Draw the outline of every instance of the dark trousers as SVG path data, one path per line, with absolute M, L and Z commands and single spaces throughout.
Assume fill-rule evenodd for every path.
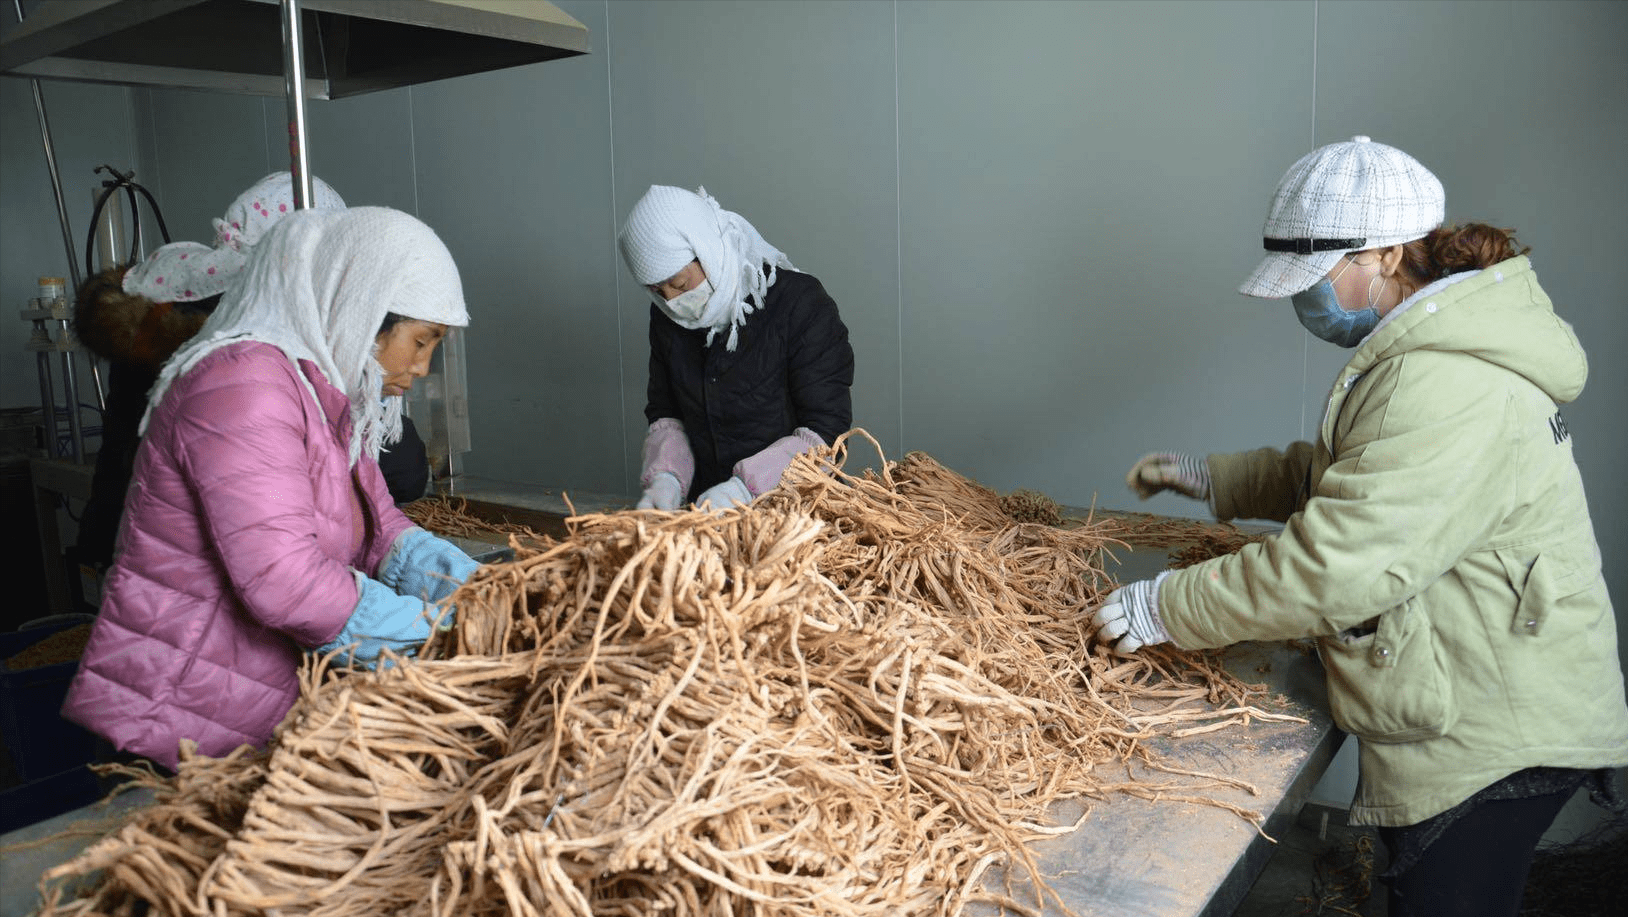
M 1482 802 L 1463 815 L 1427 847 L 1416 864 L 1390 882 L 1388 917 L 1516 917 L 1520 909 L 1524 888 L 1537 844 L 1574 791 L 1568 791 L 1530 798 Z M 1380 837 L 1394 857 L 1404 833 L 1419 827 L 1379 828 Z

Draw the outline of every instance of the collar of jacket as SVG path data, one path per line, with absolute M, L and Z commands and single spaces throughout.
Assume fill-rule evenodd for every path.
M 331 383 L 313 361 L 301 358 L 297 365 L 318 400 L 318 404 L 330 428 L 334 430 L 341 442 L 348 442 L 353 421 L 349 399 L 342 391 Z
M 1587 358 L 1571 326 L 1556 314 L 1552 302 L 1539 285 L 1528 257 L 1518 255 L 1441 288 L 1431 285 L 1409 299 L 1358 348 L 1335 381 L 1336 388 L 1348 387 L 1379 363 L 1410 352 L 1427 351 L 1461 353 L 1492 363 L 1529 379 L 1560 405 L 1578 397 L 1587 378 Z

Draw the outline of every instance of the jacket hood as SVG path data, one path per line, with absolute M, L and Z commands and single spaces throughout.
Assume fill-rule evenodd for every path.
M 1521 256 L 1492 265 L 1463 280 L 1440 288 L 1428 287 L 1411 297 L 1361 345 L 1349 364 L 1349 370 L 1361 374 L 1379 362 L 1408 352 L 1430 350 L 1467 354 L 1524 376 L 1558 404 L 1570 403 L 1580 395 L 1587 377 L 1587 358 L 1573 328 L 1555 313 L 1551 301 L 1539 285 L 1528 258 Z
M 113 363 L 156 371 L 181 345 L 194 336 L 208 316 L 202 307 L 213 306 L 213 300 L 175 308 L 172 304 L 156 302 L 144 296 L 125 292 L 121 283 L 127 268 L 114 267 L 95 274 L 81 286 L 75 301 L 74 324 L 76 337 L 92 353 Z

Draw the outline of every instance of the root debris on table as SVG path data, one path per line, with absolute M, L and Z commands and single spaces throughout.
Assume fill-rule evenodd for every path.
M 1264 691 L 1230 676 L 1208 655 L 1160 647 L 1121 659 L 1096 642 L 1087 612 L 1116 585 L 1104 571 L 1104 552 L 1127 528 L 1108 516 L 1050 525 L 1014 519 L 997 494 L 918 453 L 859 474 L 846 472 L 847 438 L 793 462 L 779 489 L 728 513 L 633 511 L 572 516 L 565 540 L 514 532 L 514 560 L 484 566 L 450 598 L 456 617 L 417 654 L 378 671 L 337 671 L 314 659 L 303 672 L 303 692 L 267 749 L 212 760 L 186 754 L 175 777 L 141 776 L 159 797 L 78 858 L 45 873 L 46 915 L 165 913 L 179 915 L 754 915 L 794 917 L 959 913 L 976 900 L 1034 913 L 1047 905 L 982 881 L 997 864 L 1048 892 L 1026 843 L 1075 828 L 1050 819 L 1054 803 L 1126 794 L 1174 805 L 1216 804 L 1260 826 L 1260 814 L 1208 798 L 1227 779 L 1161 767 L 1145 740 L 1292 717 L 1266 709 Z M 101 870 L 99 880 L 66 901 L 59 880 Z M 1127 778 L 1131 768 L 1160 774 L 1156 784 Z

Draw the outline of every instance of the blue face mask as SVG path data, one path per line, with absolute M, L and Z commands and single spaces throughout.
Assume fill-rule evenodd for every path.
M 1372 305 L 1357 311 L 1348 311 L 1340 305 L 1331 279 L 1325 278 L 1308 289 L 1290 297 L 1301 325 L 1316 337 L 1345 348 L 1355 347 L 1377 326 L 1381 317 Z

